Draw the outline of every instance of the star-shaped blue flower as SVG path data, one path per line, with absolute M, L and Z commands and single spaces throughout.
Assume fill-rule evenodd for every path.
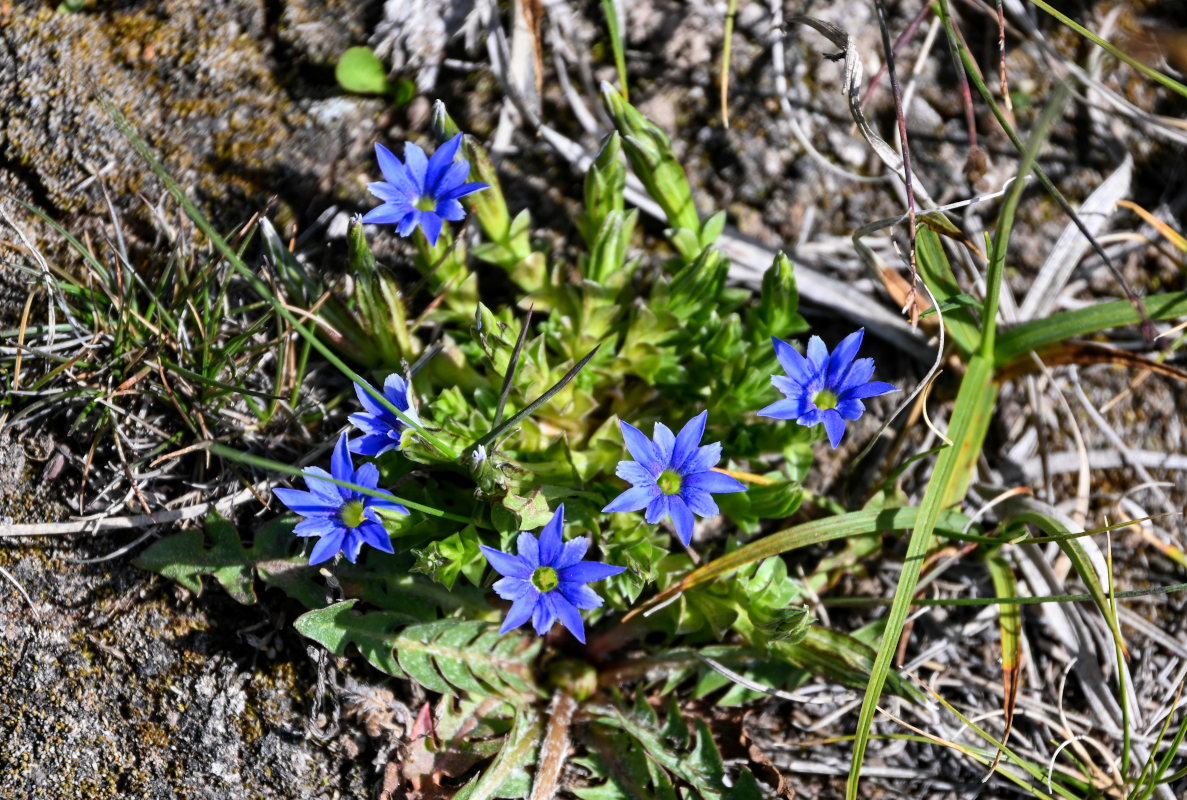
M 351 414 L 348 419 L 364 435 L 349 442 L 349 451 L 374 458 L 388 451 L 399 449 L 402 432 L 407 426 L 402 420 L 376 399 L 361 384 L 355 383 L 356 396 L 367 411 Z M 385 379 L 382 395 L 394 406 L 414 421 L 420 422 L 411 401 L 411 384 L 395 373 Z
M 690 542 L 695 521 L 693 514 L 705 517 L 717 515 L 720 510 L 710 494 L 746 491 L 746 487 L 734 478 L 712 469 L 720 461 L 722 446 L 719 442 L 700 446 L 708 412 L 701 412 L 675 435 L 662 423 L 655 423 L 651 440 L 629 423 L 619 421 L 626 446 L 635 461 L 619 461 L 615 474 L 635 485 L 615 498 L 602 512 L 627 512 L 646 508 L 646 522 L 655 524 L 666 516 L 670 518 L 682 543 L 687 546 Z
M 305 518 L 296 525 L 294 532 L 299 537 L 321 537 L 310 554 L 310 564 L 318 564 L 331 558 L 341 551 L 351 563 L 355 563 L 364 543 L 388 553 L 393 552 L 391 540 L 376 514 L 378 509 L 408 514 L 408 510 L 389 494 L 390 499 L 369 495 L 328 482 L 326 477 L 372 489 L 378 488 L 379 472 L 375 464 L 367 463 L 354 470 L 345 433 L 338 440 L 331 459 L 331 473 L 313 466 L 303 471 L 309 491 L 279 488 L 273 490 L 275 495 L 294 512 Z
M 361 217 L 364 223 L 396 224 L 399 236 L 409 237 L 417 227 L 421 227 L 430 246 L 436 246 L 442 227 L 442 220 L 458 221 L 464 218 L 465 212 L 458 199 L 469 194 L 488 188 L 487 184 L 479 182 L 466 182 L 470 169 L 469 161 L 454 161 L 462 138 L 461 132 L 438 148 L 430 159 L 415 143 L 405 142 L 404 163 L 381 144 L 376 144 L 377 159 L 385 180 L 368 184 L 369 191 L 384 202 Z
M 809 340 L 806 358 L 785 341 L 772 337 L 777 357 L 787 376 L 773 375 L 771 381 L 786 397 L 760 410 L 758 415 L 787 420 L 794 419 L 801 425 L 810 427 L 823 422 L 830 443 L 835 449 L 843 437 L 846 421 L 858 420 L 865 410 L 862 400 L 896 391 L 897 387 L 885 382 L 871 380 L 875 364 L 872 358 L 855 359 L 864 335 L 864 328 L 846 336 L 830 355 L 821 337 L 814 336 Z
M 625 568 L 592 561 L 581 561 L 591 543 L 588 537 L 579 537 L 563 542 L 564 505 L 560 504 L 538 538 L 527 532 L 521 532 L 517 540 L 518 554 L 514 556 L 486 546 L 479 546 L 493 568 L 504 576 L 492 586 L 501 598 L 511 601 L 512 605 L 500 629 L 500 633 L 506 633 L 531 620 L 537 634 L 542 636 L 549 631 L 557 620 L 581 643 L 585 643 L 584 626 L 579 610 L 599 608 L 604 600 L 585 584 L 601 580 L 621 573 Z

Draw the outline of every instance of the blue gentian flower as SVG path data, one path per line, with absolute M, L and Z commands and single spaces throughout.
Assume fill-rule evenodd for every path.
M 686 546 L 690 543 L 694 524 L 694 513 L 703 517 L 716 516 L 720 511 L 710 493 L 729 493 L 745 491 L 746 487 L 731 476 L 712 470 L 721 458 L 722 444 L 716 443 L 700 446 L 708 412 L 702 412 L 684 426 L 677 436 L 662 423 L 655 423 L 652 440 L 628 423 L 619 421 L 626 446 L 635 461 L 619 461 L 615 474 L 635 485 L 611 501 L 602 512 L 627 512 L 646 508 L 646 522 L 655 524 L 666 516 L 670 518 L 682 543 Z
M 512 605 L 499 631 L 505 633 L 531 620 L 537 634 L 542 636 L 548 632 L 557 620 L 581 643 L 585 644 L 584 625 L 578 609 L 593 609 L 601 606 L 604 600 L 585 584 L 601 580 L 621 573 L 625 568 L 592 561 L 581 561 L 591 543 L 588 537 L 578 537 L 564 543 L 562 537 L 564 506 L 560 504 L 538 538 L 527 532 L 521 532 L 517 541 L 518 554 L 514 556 L 486 546 L 479 546 L 493 568 L 504 576 L 492 586 L 501 598 L 511 601 Z
M 349 415 L 348 420 L 364 435 L 349 442 L 349 451 L 374 458 L 388 451 L 399 449 L 402 432 L 408 426 L 389 409 L 372 396 L 360 383 L 355 383 L 356 395 L 366 411 Z M 394 406 L 414 421 L 420 422 L 411 400 L 411 383 L 395 373 L 385 379 L 382 395 Z
M 488 188 L 487 184 L 479 182 L 466 182 L 470 169 L 469 161 L 454 161 L 462 137 L 460 133 L 441 145 L 429 159 L 420 147 L 410 142 L 405 143 L 403 163 L 382 144 L 376 144 L 377 159 L 385 180 L 368 184 L 369 191 L 384 202 L 361 217 L 364 223 L 395 224 L 400 237 L 410 236 L 417 227 L 421 227 L 430 246 L 436 246 L 444 220 L 458 221 L 464 218 L 465 212 L 458 199 L 469 194 Z
M 864 328 L 846 336 L 830 355 L 821 337 L 814 336 L 809 340 L 806 358 L 786 342 L 772 336 L 777 358 L 788 375 L 772 375 L 771 382 L 787 397 L 759 410 L 758 415 L 787 420 L 794 419 L 801 425 L 810 427 L 823 422 L 830 443 L 835 449 L 843 437 L 846 421 L 858 420 L 865 411 L 862 400 L 896 391 L 897 387 L 885 382 L 871 380 L 875 364 L 872 358 L 855 359 L 864 335 Z
M 369 495 L 328 482 L 326 478 L 352 483 L 370 489 L 378 488 L 379 472 L 375 464 L 367 463 L 354 470 L 345 433 L 339 439 L 332 455 L 330 474 L 317 467 L 306 468 L 304 475 L 309 491 L 279 488 L 273 490 L 275 495 L 294 512 L 304 517 L 294 528 L 295 535 L 305 537 L 321 537 L 310 553 L 310 564 L 318 564 L 331 558 L 341 551 L 351 563 L 355 563 L 364 543 L 388 553 L 393 553 L 391 540 L 376 514 L 377 509 L 408 514 L 408 510 L 389 494 L 390 499 Z

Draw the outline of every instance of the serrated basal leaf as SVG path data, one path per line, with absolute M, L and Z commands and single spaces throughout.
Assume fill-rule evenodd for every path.
M 347 656 L 349 647 L 352 643 L 370 664 L 388 674 L 399 677 L 405 676 L 396 659 L 393 650 L 398 640 L 398 631 L 413 620 L 407 615 L 389 611 L 358 614 L 353 611 L 358 600 L 350 600 L 308 612 L 293 623 L 299 633 L 319 643 L 339 656 Z
M 197 594 L 202 592 L 201 575 L 211 575 L 238 602 L 247 605 L 256 603 L 252 554 L 243 546 L 237 531 L 232 524 L 213 510 L 207 517 L 203 531 L 189 530 L 162 539 L 145 550 L 135 561 L 138 567 L 155 572 L 176 581 Z M 211 546 L 207 550 L 203 544 L 208 541 Z

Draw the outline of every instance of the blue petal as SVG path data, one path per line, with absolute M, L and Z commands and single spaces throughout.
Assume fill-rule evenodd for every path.
M 584 645 L 585 639 L 583 621 L 577 607 L 573 604 L 560 593 L 550 591 L 549 596 L 552 601 L 557 617 L 565 628 L 580 642 Z
M 771 383 L 789 399 L 796 399 L 803 396 L 807 390 L 804 386 L 791 378 L 780 375 L 771 375 Z
M 431 211 L 424 211 L 420 216 L 422 229 L 430 246 L 436 246 L 438 240 L 443 226 L 442 218 L 437 214 Z
M 539 537 L 539 565 L 555 568 L 563 549 L 563 525 L 564 503 L 558 506 L 549 522 L 543 528 Z
M 462 205 L 455 199 L 448 198 L 446 199 L 439 199 L 436 208 L 436 213 L 445 220 L 456 221 L 463 219 L 465 216 L 465 211 Z
M 417 198 L 407 192 L 406 188 L 411 186 L 405 178 L 399 182 L 378 181 L 368 183 L 368 191 L 374 196 L 386 203 L 396 207 L 411 206 Z
M 358 534 L 357 529 L 347 529 L 345 537 L 343 541 L 342 550 L 343 554 L 350 563 L 356 563 L 364 542 L 363 538 Z
M 490 185 L 480 182 L 470 182 L 451 190 L 445 191 L 437 197 L 438 201 L 453 200 L 466 196 L 475 192 L 490 188 Z
M 862 358 L 855 361 L 842 372 L 830 374 L 829 379 L 829 388 L 837 394 L 841 395 L 868 382 L 874 372 L 874 363 L 872 358 Z
M 336 513 L 342 505 L 339 497 L 334 503 L 328 503 L 321 497 L 311 492 L 284 488 L 273 489 L 273 494 L 293 512 L 305 517 L 325 517 Z
M 360 380 L 355 382 L 354 387 L 357 398 L 366 411 L 378 421 L 382 417 L 386 410 L 384 406 L 367 390 L 369 389 L 379 392 L 373 385 L 365 381 Z
M 844 394 L 845 399 L 851 399 L 858 400 L 882 395 L 893 392 L 898 391 L 898 388 L 892 384 L 880 381 L 873 381 L 862 386 L 857 387 L 848 391 Z
M 438 182 L 428 189 L 437 200 L 446 193 L 463 185 L 469 174 L 470 166 L 467 161 L 451 163 L 439 178 Z
M 387 451 L 397 449 L 395 444 L 386 434 L 369 434 L 350 441 L 349 446 L 352 453 L 358 454 L 368 457 L 377 457 Z M 350 415 L 353 423 L 353 417 L 358 415 Z
M 682 488 L 686 487 L 702 491 L 716 493 L 732 493 L 746 491 L 746 486 L 731 476 L 715 471 L 705 471 L 685 476 Z
M 561 581 L 557 588 L 567 601 L 579 609 L 592 609 L 602 607 L 604 600 L 598 594 L 583 583 L 565 581 Z
M 804 358 L 794 347 L 780 339 L 772 336 L 772 341 L 775 348 L 777 358 L 780 364 L 791 379 L 801 385 L 806 385 L 812 376 L 808 363 Z
M 341 523 L 335 518 L 325 517 L 312 517 L 301 520 L 294 528 L 294 535 L 300 537 L 313 537 L 320 538 L 326 536 L 343 527 Z
M 765 407 L 757 412 L 758 416 L 763 416 L 783 420 L 798 419 L 804 412 L 804 403 L 799 400 L 782 399 Z
M 675 447 L 675 437 L 671 430 L 661 422 L 657 422 L 654 427 L 652 437 L 656 454 L 662 470 L 673 466 L 673 451 Z
M 672 454 L 671 464 L 673 469 L 683 472 L 683 468 L 686 462 L 696 454 L 705 428 L 707 417 L 707 411 L 703 411 L 684 425 L 676 438 Z
M 552 565 L 558 573 L 580 562 L 588 550 L 590 543 L 589 537 L 576 537 L 563 544 L 562 551 Z
M 328 505 L 340 506 L 342 502 L 342 496 L 337 486 L 329 481 L 333 476 L 320 467 L 308 467 L 303 470 L 303 476 L 310 491 Z
M 353 482 L 354 472 L 353 464 L 349 450 L 347 435 L 343 433 L 339 438 L 331 457 L 331 476 L 340 481 Z M 344 499 L 350 499 L 352 490 L 339 486 L 338 490 Z
M 408 177 L 405 165 L 387 148 L 383 144 L 376 143 L 375 148 L 377 161 L 386 181 L 395 184 L 401 181 L 408 182 Z
M 558 577 L 562 584 L 569 583 L 591 583 L 625 572 L 625 567 L 611 565 L 600 562 L 582 562 L 558 572 Z
M 655 524 L 668 515 L 669 505 L 669 496 L 661 492 L 652 498 L 647 507 L 645 518 L 649 524 Z
M 865 409 L 862 401 L 851 399 L 843 399 L 836 405 L 836 410 L 844 420 L 853 421 L 859 419 L 863 414 Z
M 410 513 L 406 507 L 398 502 L 393 497 L 391 500 L 379 498 L 371 498 L 367 509 L 375 509 L 407 515 Z
M 521 532 L 517 538 L 517 550 L 518 556 L 523 563 L 532 570 L 541 566 L 540 553 L 540 548 L 536 537 L 530 533 L 526 532 Z
M 348 421 L 365 434 L 370 435 L 385 435 L 390 428 L 390 425 L 373 414 L 365 412 L 356 412 L 348 415 Z M 356 452 L 352 447 L 352 452 Z
M 830 381 L 835 380 L 835 376 L 842 376 L 848 372 L 861 345 L 865 329 L 859 329 L 844 338 L 834 349 L 828 360 L 828 373 L 830 377 Z
M 346 536 L 346 529 L 339 527 L 333 532 L 320 539 L 311 551 L 309 561 L 311 566 L 328 560 L 342 550 L 343 541 Z
M 798 424 L 807 427 L 812 427 L 823 422 L 823 412 L 814 406 L 812 406 L 798 418 Z
M 421 223 L 422 219 L 422 212 L 417 209 L 413 209 L 404 216 L 399 222 L 397 228 L 397 234 L 402 237 L 409 237 Z
M 390 538 L 383 526 L 377 523 L 369 521 L 365 521 L 355 529 L 364 542 L 381 551 L 388 553 L 394 553 L 392 542 Z
M 680 540 L 685 546 L 689 545 L 695 521 L 692 513 L 679 495 L 671 495 L 669 499 L 669 515 Z
M 630 488 L 622 493 L 602 509 L 602 513 L 632 512 L 643 508 L 649 504 L 654 497 L 661 494 L 660 488 L 653 484 L 649 486 L 638 486 Z
M 620 426 L 626 447 L 635 460 L 656 475 L 660 474 L 664 468 L 660 463 L 651 440 L 635 427 L 624 421 L 620 421 Z
M 515 601 L 535 591 L 530 581 L 514 577 L 504 577 L 493 583 L 492 588 L 500 598 L 510 601 Z
M 457 151 L 461 143 L 462 134 L 459 133 L 438 147 L 429 161 L 424 186 L 424 193 L 435 196 L 439 187 L 448 189 L 449 183 L 442 187 L 443 179 L 453 169 Z M 462 174 L 455 182 L 463 181 L 470 171 L 467 163 Z
M 390 203 L 386 203 L 368 211 L 361 219 L 362 222 L 368 224 L 398 224 L 408 214 L 407 210 L 398 207 Z
M 697 488 L 693 488 L 685 485 L 680 494 L 689 508 L 697 515 L 704 517 L 713 517 L 720 513 L 720 510 L 708 491 Z
M 368 462 L 362 465 L 355 471 L 353 482 L 362 487 L 369 489 L 378 489 L 378 483 L 380 476 L 377 466 L 373 463 Z M 364 502 L 368 501 L 373 496 L 363 495 Z
M 514 556 L 484 545 L 480 545 L 480 550 L 494 569 L 502 575 L 523 580 L 530 580 L 534 567 L 529 563 L 524 561 L 522 556 Z
M 500 635 L 520 626 L 532 618 L 539 599 L 539 593 L 533 588 L 529 587 L 530 592 L 516 600 L 512 605 L 499 631 Z
M 637 461 L 620 461 L 616 469 L 616 474 L 621 478 L 637 486 L 655 486 L 658 475 Z
M 414 416 L 410 413 L 411 403 L 411 387 L 410 382 L 406 382 L 400 374 L 392 373 L 384 381 L 384 395 L 395 407 L 409 416 Z M 390 410 L 384 409 L 390 415 Z
M 532 616 L 533 626 L 539 636 L 547 634 L 557 619 L 557 611 L 554 598 L 559 595 L 552 591 L 541 594 L 535 606 Z
M 831 445 L 835 449 L 839 444 L 844 434 L 845 428 L 845 421 L 835 409 L 828 409 L 823 412 L 823 423 Z
M 681 471 L 685 476 L 706 471 L 717 465 L 721 457 L 722 445 L 719 441 L 699 447 L 696 452 L 683 466 Z
M 821 379 L 825 376 L 829 358 L 827 347 L 819 336 L 812 336 L 809 341 L 807 349 L 807 355 L 809 379 L 803 383 L 807 385 L 814 381 Z
M 419 146 L 411 142 L 406 142 L 404 151 L 406 172 L 414 186 L 419 197 L 427 194 L 426 187 L 426 174 L 428 163 L 425 153 Z

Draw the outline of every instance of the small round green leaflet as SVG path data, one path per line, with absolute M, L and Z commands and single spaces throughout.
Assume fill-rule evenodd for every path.
M 415 94 L 415 86 L 408 80 L 388 81 L 387 71 L 382 62 L 369 47 L 361 46 L 349 48 L 342 54 L 335 69 L 335 78 L 343 89 L 352 93 L 372 95 L 390 95 L 395 106 L 401 106 L 410 101 Z

